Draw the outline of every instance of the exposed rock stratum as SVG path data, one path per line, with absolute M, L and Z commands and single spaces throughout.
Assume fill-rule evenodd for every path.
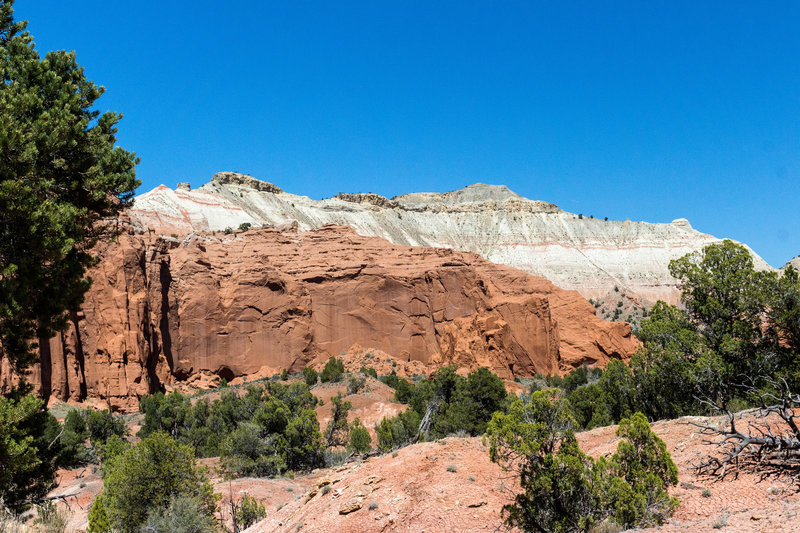
M 577 290 L 587 298 L 603 297 L 617 287 L 652 303 L 659 298 L 675 304 L 679 298 L 676 282 L 667 272 L 669 261 L 721 240 L 694 230 L 686 219 L 663 223 L 600 220 L 569 213 L 550 203 L 526 199 L 503 186 L 476 184 L 448 193 L 412 193 L 388 199 L 376 194 L 345 194 L 319 201 L 285 192 L 273 185 L 248 176 L 229 172 L 215 174 L 210 182 L 195 190 L 184 187 L 174 190 L 161 186 L 136 198 L 130 215 L 136 227 L 153 229 L 165 234 L 184 234 L 236 228 L 242 223 L 277 226 L 296 222 L 301 230 L 309 230 L 328 224 L 348 225 L 361 235 L 380 237 L 401 245 L 444 247 L 476 253 L 490 261 L 511 266 L 548 279 L 562 288 Z M 757 268 L 770 267 L 753 252 Z
M 89 272 L 93 282 L 80 312 L 73 313 L 70 329 L 41 345 L 41 363 L 32 377 L 45 397 L 74 401 L 97 398 L 117 409 L 134 408 L 139 397 L 198 375 L 216 375 L 226 378 L 270 374 L 286 368 L 297 372 L 312 360 L 341 353 L 355 344 L 376 348 L 404 360 L 435 366 L 454 363 L 465 369 L 487 366 L 503 377 L 561 372 L 585 363 L 603 365 L 611 358 L 627 358 L 639 345 L 626 323 L 603 322 L 579 293 L 558 288 L 550 282 L 517 269 L 488 262 L 476 255 L 440 248 L 399 246 L 382 239 L 361 236 L 346 226 L 326 226 L 309 232 L 265 227 L 230 235 L 189 235 L 181 240 L 129 229 L 112 242 L 102 243 L 96 251 L 103 260 Z

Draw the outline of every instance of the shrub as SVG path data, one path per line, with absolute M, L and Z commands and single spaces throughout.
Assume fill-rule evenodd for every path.
M 150 511 L 144 524 L 140 529 L 141 533 L 216 533 L 217 525 L 213 516 L 208 515 L 201 499 L 195 496 L 184 494 L 178 494 L 171 497 L 167 506 L 163 508 L 155 508 Z
M 78 409 L 70 409 L 66 415 L 60 440 L 64 450 L 62 455 L 64 459 L 63 464 L 70 466 L 90 462 L 95 458 L 91 451 L 85 446 L 85 442 L 89 437 L 89 433 L 84 416 Z
M 337 382 L 342 379 L 344 372 L 344 366 L 343 361 L 335 357 L 331 357 L 320 374 L 320 378 L 323 383 L 330 382 Z
M 87 425 L 88 433 L 93 446 L 96 448 L 102 445 L 113 435 L 124 437 L 127 433 L 127 428 L 123 419 L 120 417 L 111 413 L 107 410 L 97 411 L 93 410 L 88 414 Z
M 94 500 L 88 515 L 88 524 L 87 533 L 109 533 L 112 529 L 112 525 L 103 502 L 103 495 L 101 492 Z
M 616 453 L 608 460 L 601 458 L 596 462 L 580 450 L 573 433 L 577 426 L 568 403 L 559 390 L 536 391 L 527 402 L 516 400 L 507 413 L 496 413 L 488 427 L 491 460 L 518 474 L 523 491 L 516 495 L 513 503 L 504 506 L 503 513 L 506 523 L 526 531 L 567 531 L 586 530 L 608 519 L 626 527 L 645 526 L 659 524 L 674 511 L 677 501 L 666 494 L 665 485 L 677 483 L 677 470 L 663 442 L 651 431 L 646 418 L 640 413 L 622 421 L 617 434 L 623 438 Z
M 352 407 L 351 402 L 343 400 L 342 394 L 338 394 L 330 399 L 333 404 L 333 408 L 330 421 L 325 431 L 325 435 L 326 447 L 345 446 L 348 434 L 348 422 L 347 420 L 349 411 Z
M 163 432 L 155 432 L 114 460 L 111 470 L 105 477 L 102 504 L 113 527 L 125 533 L 133 533 L 148 519 L 148 512 L 156 512 L 174 504 L 173 498 L 185 496 L 198 498 L 197 515 L 212 517 L 216 509 L 217 498 L 208 479 L 206 470 L 197 466 L 193 450 L 189 446 L 180 444 Z
M 377 379 L 377 372 L 374 368 L 363 366 L 362 366 L 360 370 L 360 372 L 368 376 L 370 376 L 376 379 Z
M 348 394 L 356 394 L 362 390 L 365 386 L 366 378 L 362 377 L 351 376 L 348 382 Z
M 252 227 L 252 224 L 248 222 L 243 222 L 245 223 L 241 223 L 238 228 L 239 228 L 240 231 L 245 232 L 248 230 Z
M 236 522 L 239 527 L 245 529 L 266 517 L 266 513 L 265 506 L 254 498 L 245 493 L 237 505 L 236 512 Z
M 318 374 L 316 370 L 311 367 L 305 367 L 303 370 L 303 376 L 306 384 L 311 387 L 317 383 L 318 378 Z
M 47 493 L 54 478 L 56 469 L 62 461 L 62 445 L 58 436 L 62 427 L 55 418 L 45 410 L 43 400 L 31 394 L 19 397 L 13 394 L 8 397 L 0 396 L 0 499 L 5 507 L 13 511 L 25 511 L 32 501 L 39 501 Z
M 371 438 L 368 431 L 361 422 L 360 419 L 356 418 L 351 427 L 349 437 L 349 448 L 359 454 L 363 454 L 369 451 L 371 446 Z
M 45 533 L 65 533 L 69 518 L 67 512 L 58 508 L 54 502 L 47 501 L 37 506 L 37 517 L 34 523 L 41 525 L 41 530 Z

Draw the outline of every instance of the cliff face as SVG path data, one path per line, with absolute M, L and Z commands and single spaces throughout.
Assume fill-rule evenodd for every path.
M 311 359 L 336 355 L 356 344 L 371 346 L 403 359 L 434 365 L 455 363 L 468 369 L 486 365 L 503 377 L 560 372 L 584 363 L 605 364 L 611 358 L 627 358 L 638 345 L 627 324 L 605 322 L 594 316 L 593 307 L 576 292 L 561 290 L 548 281 L 505 266 L 490 263 L 475 255 L 443 249 L 398 246 L 381 239 L 360 236 L 347 227 L 328 226 L 309 232 L 261 228 L 234 235 L 192 235 L 181 240 L 130 231 L 96 250 L 103 260 L 90 272 L 93 282 L 82 309 L 73 315 L 71 329 L 41 345 L 42 364 L 31 377 L 45 396 L 66 400 L 101 399 L 118 410 L 134 407 L 139 396 L 199 375 L 216 375 L 227 378 L 302 369 Z
M 308 230 L 328 224 L 348 225 L 361 235 L 380 237 L 400 245 L 445 247 L 476 253 L 493 262 L 511 266 L 548 279 L 562 288 L 577 290 L 586 298 L 603 297 L 617 287 L 650 302 L 660 298 L 675 304 L 680 296 L 675 283 L 667 271 L 668 261 L 720 240 L 694 230 L 684 218 L 668 224 L 592 219 L 565 212 L 553 204 L 525 199 L 502 186 L 477 184 L 449 193 L 417 193 L 399 196 L 390 200 L 374 194 L 342 194 L 334 198 L 319 201 L 283 192 L 274 186 L 247 176 L 220 172 L 207 184 L 194 191 L 183 189 L 175 191 L 163 186 L 138 197 L 129 215 L 138 228 L 151 228 L 164 234 L 179 234 L 235 228 L 242 223 L 277 226 L 296 222 L 301 230 Z M 753 254 L 757 267 L 769 268 L 763 260 Z

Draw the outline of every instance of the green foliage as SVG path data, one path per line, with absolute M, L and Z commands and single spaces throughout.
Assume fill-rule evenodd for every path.
M 590 384 L 585 386 L 579 387 L 568 393 L 567 397 L 578 425 L 581 429 L 590 429 L 610 425 L 612 421 L 606 405 L 605 399 L 602 388 L 597 384 Z
M 408 409 L 395 417 L 389 418 L 383 418 L 379 424 L 375 427 L 378 439 L 378 447 L 381 451 L 386 452 L 391 450 L 396 447 L 407 445 L 413 439 L 417 437 L 421 419 L 420 415 L 414 409 Z
M 350 401 L 344 401 L 340 393 L 330 399 L 333 405 L 331 419 L 325 431 L 326 447 L 345 446 L 349 428 L 348 423 L 348 418 L 349 410 L 353 407 Z
M 370 367 L 362 366 L 360 370 L 360 372 L 375 379 L 379 378 L 378 377 L 377 372 L 374 368 Z
M 280 375 L 280 379 L 285 382 L 288 378 L 289 372 L 288 374 L 288 369 L 284 368 L 281 373 Z
M 238 228 L 240 231 L 245 232 L 251 228 L 252 226 L 252 224 L 248 222 L 243 222 L 245 223 L 241 223 Z
M 15 390 L 9 397 L 0 397 L 0 499 L 6 507 L 14 511 L 22 511 L 28 508 L 30 503 L 40 501 L 51 487 L 57 467 L 68 462 L 64 456 L 64 450 L 60 441 L 61 426 L 55 418 L 44 409 L 44 401 L 33 395 L 21 395 Z
M 356 418 L 351 426 L 349 436 L 349 449 L 359 454 L 367 453 L 371 447 L 371 438 L 367 429 L 364 427 L 359 418 Z
M 235 515 L 237 524 L 240 528 L 245 529 L 266 517 L 266 510 L 264 505 L 254 498 L 245 493 L 237 506 Z
M 318 373 L 314 368 L 310 367 L 305 367 L 303 370 L 303 376 L 306 384 L 311 387 L 317 384 L 318 378 Z
M 418 437 L 421 421 L 429 411 L 430 426 L 426 438 L 439 438 L 455 433 L 464 432 L 470 435 L 480 435 L 485 431 L 487 423 L 495 412 L 505 410 L 509 404 L 509 398 L 502 380 L 486 368 L 480 368 L 464 378 L 455 372 L 455 365 L 439 368 L 429 379 L 425 378 L 415 385 L 392 374 L 381 378 L 384 383 L 395 388 L 395 400 L 410 405 L 408 410 L 392 419 L 384 419 L 376 427 L 379 449 L 386 451 L 405 444 Z
M 127 428 L 124 421 L 121 417 L 114 415 L 107 410 L 97 411 L 93 410 L 88 413 L 87 426 L 89 437 L 93 446 L 97 448 L 101 446 L 113 435 L 123 438 L 127 435 Z
M 48 52 L 43 59 L 35 49 L 32 36 L 25 31 L 26 23 L 13 21 L 13 0 L 2 0 L 0 4 L 0 77 L 0 204 L 0 341 L 5 355 L 20 374 L 34 359 L 35 338 L 48 338 L 68 324 L 67 309 L 77 309 L 90 282 L 83 275 L 93 260 L 88 252 L 100 236 L 110 231 L 101 221 L 119 212 L 130 204 L 137 185 L 134 168 L 138 160 L 135 155 L 115 146 L 119 114 L 111 112 L 102 113 L 92 108 L 105 90 L 86 79 L 73 51 Z
M 95 499 L 89 512 L 88 517 L 88 524 L 87 533 L 111 533 L 112 529 L 112 525 L 103 502 L 103 495 L 101 492 Z
M 614 510 L 613 521 L 626 526 L 646 526 L 662 524 L 674 511 L 678 505 L 677 499 L 670 497 L 666 491 L 667 485 L 676 485 L 678 481 L 678 471 L 663 441 L 653 433 L 645 416 L 636 412 L 632 417 L 621 421 L 616 434 L 624 439 L 618 445 L 617 452 L 611 457 L 610 468 L 616 478 L 611 476 L 607 495 Z
M 98 458 L 101 463 L 101 470 L 104 477 L 111 469 L 115 459 L 120 456 L 131 447 L 130 443 L 117 434 L 112 434 L 100 447 L 97 451 Z
M 577 426 L 568 402 L 557 389 L 536 391 L 527 402 L 516 400 L 505 413 L 497 412 L 487 427 L 491 460 L 519 475 L 522 492 L 516 495 L 513 503 L 504 506 L 503 512 L 507 525 L 527 531 L 586 531 L 607 519 L 627 527 L 653 525 L 661 522 L 674 511 L 677 504 L 664 490 L 666 485 L 677 483 L 677 471 L 662 441 L 652 433 L 645 417 L 638 413 L 621 424 L 618 434 L 624 439 L 610 460 L 601 459 L 596 462 L 580 450 L 573 433 Z
M 95 458 L 92 452 L 85 446 L 85 442 L 89 437 L 86 421 L 82 413 L 76 409 L 70 409 L 66 415 L 60 439 L 61 444 L 64 450 L 63 455 L 63 464 L 71 466 L 90 462 Z
M 343 377 L 344 371 L 344 366 L 343 361 L 335 357 L 331 357 L 323 369 L 320 375 L 320 378 L 323 383 L 340 381 Z
M 199 516 L 212 517 L 216 509 L 217 498 L 208 479 L 206 469 L 197 466 L 192 447 L 178 443 L 165 432 L 155 432 L 114 460 L 111 468 L 104 480 L 102 503 L 114 528 L 124 533 L 134 533 L 147 519 L 149 513 L 168 508 L 177 496 L 197 498 L 199 503 L 195 511 Z
M 214 533 L 218 530 L 215 518 L 208 514 L 201 499 L 195 496 L 184 494 L 176 494 L 171 497 L 168 506 L 161 508 L 155 508 L 150 511 L 144 524 L 140 529 L 140 533 Z
M 159 393 L 140 399 L 140 410 L 146 414 L 139 436 L 144 437 L 158 431 L 166 431 L 178 441 L 193 447 L 199 456 L 221 455 L 223 465 L 229 472 L 240 475 L 268 476 L 281 474 L 289 469 L 298 470 L 314 468 L 322 463 L 322 438 L 314 409 L 317 402 L 306 384 L 296 382 L 288 384 L 269 382 L 261 386 L 250 385 L 241 397 L 235 390 L 223 390 L 219 398 L 212 403 L 199 399 L 193 407 L 189 399 L 177 393 L 166 395 Z

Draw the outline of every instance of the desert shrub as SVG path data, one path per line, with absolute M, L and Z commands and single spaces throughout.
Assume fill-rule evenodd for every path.
M 648 526 L 662 524 L 674 511 L 678 505 L 677 499 L 669 496 L 666 490 L 668 485 L 676 485 L 678 481 L 678 472 L 663 440 L 653 433 L 645 416 L 641 413 L 636 413 L 631 417 L 621 421 L 616 434 L 624 439 L 618 445 L 617 451 L 610 460 L 610 468 L 614 476 L 607 495 L 614 510 L 613 520 L 624 526 Z
M 584 429 L 590 429 L 609 425 L 613 422 L 608 412 L 603 391 L 599 385 L 595 384 L 589 384 L 575 389 L 567 394 L 567 398 L 572 409 L 579 428 Z
M 348 423 L 348 414 L 352 406 L 351 402 L 344 400 L 340 393 L 331 398 L 333 407 L 330 421 L 325 431 L 325 443 L 326 447 L 344 446 L 347 442 L 348 432 L 349 428 Z
M 381 451 L 386 452 L 396 447 L 405 446 L 417 437 L 421 419 L 418 413 L 412 409 L 408 409 L 402 413 L 392 418 L 383 418 L 379 424 L 375 427 L 378 439 L 378 446 Z
M 101 464 L 101 472 L 104 477 L 109 472 L 115 459 L 123 454 L 132 445 L 118 435 L 114 434 L 96 451 Z
M 559 389 L 536 391 L 527 402 L 516 400 L 506 413 L 496 412 L 488 427 L 491 460 L 518 475 L 523 492 L 516 495 L 513 502 L 504 506 L 503 515 L 507 524 L 528 531 L 583 531 L 609 520 L 625 527 L 649 526 L 660 523 L 674 511 L 677 501 L 667 496 L 666 485 L 677 483 L 677 470 L 663 442 L 653 434 L 645 416 L 639 413 L 621 422 L 618 435 L 624 438 L 612 458 L 595 461 L 580 450 L 574 432 L 578 426 L 568 402 Z
M 248 222 L 243 222 L 245 223 L 241 223 L 238 228 L 240 231 L 245 232 L 251 228 L 252 226 L 252 224 Z
M 197 401 L 193 407 L 189 399 L 177 393 L 166 395 L 158 393 L 140 400 L 140 408 L 145 414 L 145 422 L 139 436 L 146 436 L 154 431 L 166 430 L 180 443 L 191 445 L 199 457 L 221 455 L 223 464 L 232 473 L 263 476 L 276 475 L 289 469 L 302 470 L 322 463 L 321 438 L 314 408 L 318 403 L 305 383 L 288 383 L 267 382 L 261 385 L 250 385 L 242 396 L 231 390 L 222 391 L 220 398 L 211 403 L 205 399 Z
M 310 387 L 316 384 L 318 380 L 318 373 L 314 368 L 310 367 L 305 367 L 303 370 L 303 375 L 305 383 Z
M 107 410 L 101 410 L 99 411 L 93 410 L 89 412 L 86 424 L 92 445 L 96 448 L 105 443 L 113 434 L 123 438 L 127 433 L 127 428 L 123 419 L 120 417 L 111 413 Z
M 374 368 L 370 367 L 362 366 L 360 370 L 361 373 L 372 377 L 376 379 L 378 378 L 377 373 L 377 372 Z
M 94 500 L 88 515 L 88 522 L 87 533 L 110 533 L 112 530 L 112 525 L 105 507 L 102 493 L 100 493 Z
M 245 493 L 237 506 L 235 515 L 237 525 L 243 529 L 247 528 L 266 517 L 266 510 L 264 505 L 254 498 Z
M 213 517 L 216 507 L 217 498 L 208 479 L 206 469 L 197 466 L 193 449 L 189 445 L 180 444 L 164 432 L 155 432 L 114 460 L 110 471 L 105 478 L 101 502 L 112 527 L 124 533 L 134 533 L 148 518 L 148 514 L 167 508 L 180 496 L 197 498 L 198 502 L 194 514 L 205 517 Z
M 344 366 L 343 361 L 335 357 L 331 357 L 326 364 L 320 375 L 320 379 L 323 383 L 332 382 L 337 382 L 342 379 L 344 372 Z
M 15 512 L 21 512 L 29 508 L 31 503 L 39 501 L 48 491 L 54 479 L 56 469 L 68 460 L 72 453 L 63 456 L 64 449 L 59 437 L 61 425 L 51 414 L 44 409 L 44 401 L 32 394 L 20 395 L 18 389 L 7 396 L 0 396 L 0 499 L 5 507 Z
M 92 462 L 96 459 L 95 453 L 84 445 L 89 436 L 89 432 L 87 428 L 86 420 L 83 413 L 76 409 L 70 409 L 66 415 L 60 439 L 60 441 L 64 449 L 63 456 L 65 465 L 74 465 Z
M 361 391 L 365 387 L 366 379 L 363 377 L 351 376 L 348 382 L 348 394 L 356 394 Z
M 37 506 L 37 517 L 33 523 L 39 525 L 40 529 L 43 533 L 65 533 L 67 525 L 69 520 L 69 516 L 66 510 L 59 509 L 55 503 L 51 501 L 45 501 Z
M 360 419 L 356 418 L 351 426 L 349 436 L 349 449 L 355 451 L 356 453 L 363 454 L 369 451 L 371 446 L 371 438 L 368 431 L 361 422 Z
M 139 529 L 139 533 L 214 533 L 218 530 L 216 521 L 213 516 L 208 515 L 201 499 L 195 496 L 184 494 L 178 494 L 171 497 L 167 506 L 162 508 L 154 508 L 147 515 L 145 522 Z

